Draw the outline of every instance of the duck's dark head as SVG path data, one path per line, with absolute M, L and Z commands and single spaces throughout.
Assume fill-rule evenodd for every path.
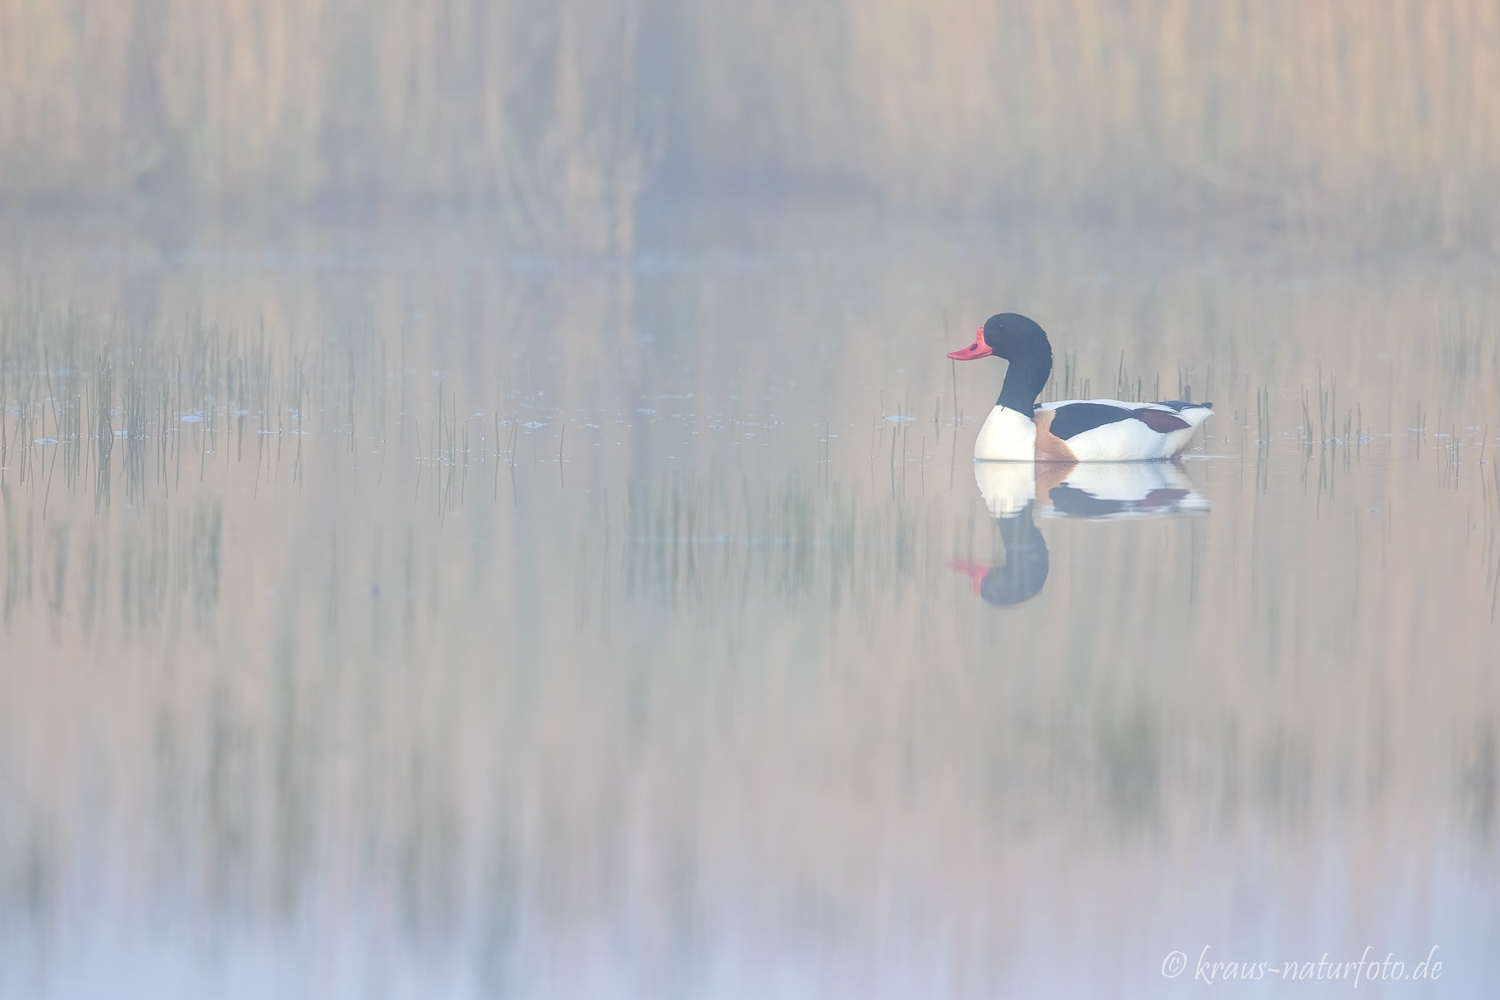
M 1015 409 L 1030 416 L 1034 402 L 1047 382 L 1052 366 L 1052 351 L 1046 334 L 1036 322 L 1018 313 L 1002 313 L 990 317 L 976 333 L 974 342 L 969 348 L 949 353 L 950 359 L 967 361 L 992 356 L 1003 358 L 1011 362 L 998 404 Z
M 1050 369 L 1051 351 L 1045 332 L 1036 322 L 1018 313 L 1002 313 L 990 317 L 976 333 L 973 344 L 967 348 L 949 353 L 948 357 L 955 360 L 974 360 L 992 355 L 1012 361 L 1022 357 L 1045 356 Z

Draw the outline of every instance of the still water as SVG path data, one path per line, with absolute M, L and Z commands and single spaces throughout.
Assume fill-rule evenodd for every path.
M 1488 997 L 1500 979 L 1500 478 L 1500 270 L 1490 258 L 1373 257 L 1101 232 L 936 232 L 805 212 L 657 227 L 630 260 L 575 260 L 497 249 L 478 226 L 213 232 L 145 240 L 127 227 L 15 223 L 6 240 L 1 344 L 0 995 L 7 997 L 1166 997 L 1203 991 L 1202 963 L 1247 963 L 1217 989 L 1251 997 L 1350 991 L 1315 963 L 1391 960 L 1360 995 Z M 1213 399 L 1216 413 L 1177 466 L 976 471 L 972 442 L 999 389 L 1003 362 L 949 363 L 988 314 L 1028 313 L 1049 329 L 1058 359 L 1049 395 Z

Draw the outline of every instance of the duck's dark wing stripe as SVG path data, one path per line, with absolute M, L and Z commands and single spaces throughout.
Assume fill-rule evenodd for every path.
M 1100 403 L 1084 402 L 1065 405 L 1057 408 L 1049 428 L 1051 434 L 1064 441 L 1084 431 L 1134 417 L 1134 412 L 1115 406 Z
M 1212 408 L 1212 402 L 1196 402 L 1180 400 L 1158 401 L 1154 405 L 1168 406 L 1179 412 L 1185 409 L 1196 408 Z
M 1163 434 L 1192 427 L 1189 423 L 1176 414 L 1163 410 L 1148 408 L 1143 408 L 1133 411 L 1133 416 L 1140 420 L 1153 430 Z

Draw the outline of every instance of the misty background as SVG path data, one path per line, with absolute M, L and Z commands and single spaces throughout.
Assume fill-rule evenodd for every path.
M 968 0 L 560 0 L 548 3 L 483 0 L 0 0 L 0 200 L 11 207 L 118 208 L 150 212 L 421 211 L 439 206 L 484 209 L 510 240 L 583 253 L 630 251 L 641 211 L 675 202 L 795 196 L 857 201 L 929 217 L 1030 214 L 1069 219 L 1248 223 L 1297 233 L 1334 229 L 1363 238 L 1489 248 L 1499 219 L 1493 193 L 1500 178 L 1500 8 L 1483 0 L 1128 2 L 1121 0 L 985 3 Z

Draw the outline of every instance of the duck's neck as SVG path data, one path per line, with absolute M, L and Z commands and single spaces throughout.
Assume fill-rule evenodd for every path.
M 1009 364 L 997 405 L 1018 411 L 1028 417 L 1033 416 L 1035 403 L 1050 376 L 1052 365 L 1052 355 L 1050 345 L 1043 336 L 1036 342 L 1026 344 L 1023 350 L 1014 351 L 1009 359 Z

